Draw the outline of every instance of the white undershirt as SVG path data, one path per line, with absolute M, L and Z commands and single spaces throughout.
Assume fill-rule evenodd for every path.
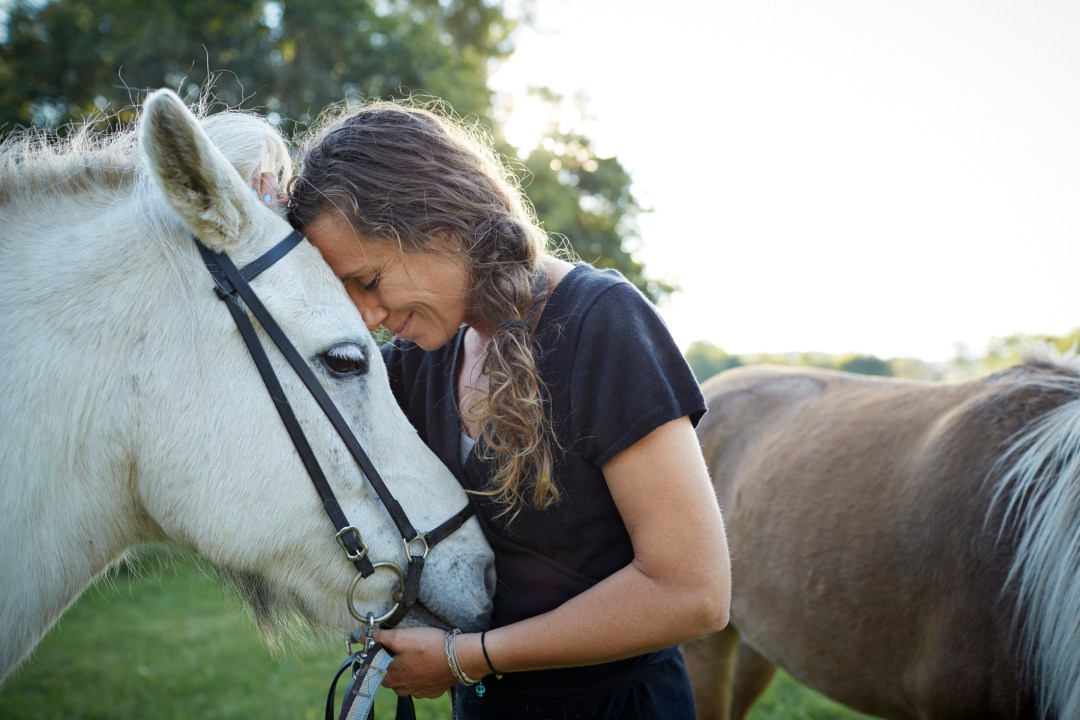
M 469 455 L 477 442 L 465 432 L 461 432 L 460 437 L 460 442 L 459 451 L 461 463 L 464 467 Z

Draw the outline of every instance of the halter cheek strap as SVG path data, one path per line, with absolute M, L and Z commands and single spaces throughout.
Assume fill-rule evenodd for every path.
M 401 599 L 390 612 L 379 619 L 382 627 L 394 627 L 417 601 L 424 562 L 429 549 L 462 526 L 473 513 L 471 503 L 426 535 L 417 531 L 387 487 L 343 417 L 310 368 L 251 288 L 250 281 L 283 257 L 305 238 L 295 229 L 284 239 L 243 269 L 238 269 L 227 255 L 207 248 L 198 238 L 193 238 L 207 268 L 215 282 L 215 292 L 226 304 L 243 338 L 329 517 L 337 530 L 336 538 L 362 578 L 369 577 L 379 566 L 390 566 L 403 576 Z M 408 561 L 406 573 L 388 563 L 372 563 L 358 528 L 348 522 L 280 384 L 253 325 L 241 306 L 241 301 L 260 324 L 309 391 L 341 438 L 387 510 L 402 536 Z M 354 606 L 350 592 L 349 607 L 353 616 L 364 621 L 364 616 Z

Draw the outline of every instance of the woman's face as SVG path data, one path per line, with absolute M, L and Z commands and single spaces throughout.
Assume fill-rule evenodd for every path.
M 432 253 L 406 252 L 391 241 L 358 233 L 339 213 L 323 213 L 305 228 L 306 237 L 321 253 L 334 272 L 343 282 L 369 330 L 382 326 L 398 337 L 414 341 L 424 350 L 434 350 L 449 342 L 462 323 L 468 323 L 468 274 L 465 262 L 448 240 L 444 251 Z

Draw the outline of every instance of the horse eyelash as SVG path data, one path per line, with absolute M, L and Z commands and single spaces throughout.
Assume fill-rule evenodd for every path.
M 365 359 L 365 354 L 359 346 L 352 344 L 341 344 L 328 349 L 327 354 L 336 358 L 347 360 L 352 360 L 361 361 Z

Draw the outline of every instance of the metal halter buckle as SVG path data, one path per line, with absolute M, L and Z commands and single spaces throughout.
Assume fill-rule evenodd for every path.
M 343 528 L 335 534 L 335 538 L 344 551 L 346 556 L 350 561 L 355 562 L 361 560 L 367 556 L 369 548 L 363 540 L 359 530 L 354 526 L 350 525 Z M 356 553 L 352 552 L 345 542 L 345 537 L 350 534 L 354 536 L 360 551 Z

